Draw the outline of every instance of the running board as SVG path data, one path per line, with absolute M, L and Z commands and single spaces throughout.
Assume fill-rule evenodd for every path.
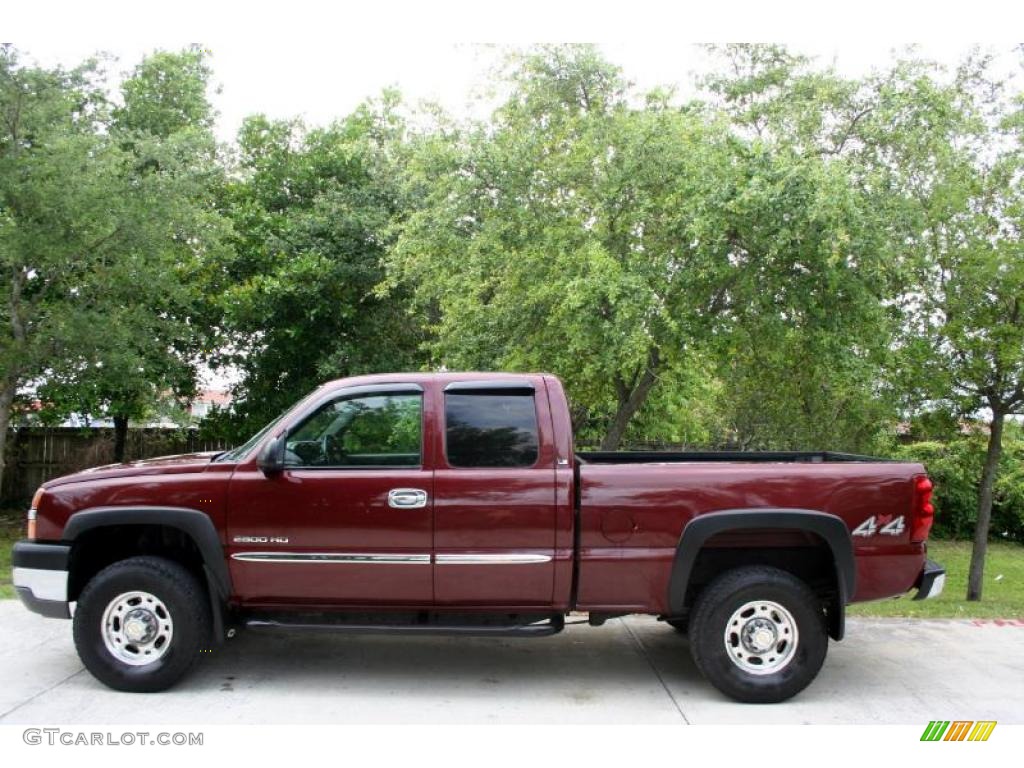
M 411 622 L 389 622 L 373 623 L 347 620 L 343 617 L 329 615 L 312 619 L 277 615 L 272 617 L 255 617 L 244 620 L 248 629 L 263 630 L 327 631 L 354 634 L 434 635 L 453 636 L 520 637 L 539 637 L 557 634 L 564 629 L 564 616 L 556 615 L 544 621 L 518 624 L 486 623 L 447 623 L 443 621 Z

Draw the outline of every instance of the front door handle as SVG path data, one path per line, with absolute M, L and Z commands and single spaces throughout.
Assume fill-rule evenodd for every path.
M 426 506 L 428 498 L 427 492 L 423 490 L 410 488 L 400 488 L 389 491 L 388 498 L 388 505 L 393 508 L 400 509 L 413 509 L 422 508 Z

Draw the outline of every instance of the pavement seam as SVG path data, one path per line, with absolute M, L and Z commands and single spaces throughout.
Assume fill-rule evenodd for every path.
M 40 697 L 58 687 L 69 680 L 85 671 L 83 667 L 34 695 L 10 709 L 0 714 L 0 721 Z
M 648 653 L 646 648 L 642 642 L 629 625 L 625 619 L 621 619 L 620 622 L 624 626 L 643 656 L 682 718 L 687 725 L 691 724 L 675 696 L 671 691 L 660 672 Z

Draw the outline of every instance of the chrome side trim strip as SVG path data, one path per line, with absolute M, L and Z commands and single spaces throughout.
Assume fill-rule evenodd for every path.
M 231 554 L 232 559 L 245 562 L 292 563 L 360 563 L 383 564 L 429 564 L 432 557 L 428 554 L 402 554 L 338 553 L 304 553 L 280 551 L 276 552 L 242 552 Z M 553 555 L 534 553 L 472 553 L 470 554 L 440 554 L 435 556 L 435 562 L 440 565 L 479 564 L 538 564 L 553 561 Z
M 436 563 L 440 565 L 477 564 L 532 564 L 549 562 L 553 559 L 552 555 L 529 553 L 476 553 L 472 554 L 436 554 Z
M 429 564 L 431 560 L 430 554 L 379 554 L 357 553 L 308 553 L 286 552 L 242 552 L 231 554 L 232 559 L 247 562 L 293 563 L 359 563 L 382 564 Z

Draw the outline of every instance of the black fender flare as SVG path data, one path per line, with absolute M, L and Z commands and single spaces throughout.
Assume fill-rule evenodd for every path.
M 831 551 L 840 598 L 830 619 L 830 632 L 837 640 L 843 636 L 845 607 L 856 588 L 856 567 L 851 536 L 845 522 L 838 516 L 816 510 L 784 508 L 756 508 L 752 509 L 731 509 L 702 514 L 691 519 L 683 529 L 674 559 L 669 584 L 668 604 L 673 614 L 679 614 L 684 608 L 692 569 L 703 546 L 712 536 L 729 530 L 750 529 L 774 529 L 806 531 L 818 535 L 828 546 Z
M 231 579 L 223 546 L 213 522 L 205 512 L 189 508 L 142 506 L 99 507 L 82 510 L 71 515 L 63 530 L 62 539 L 71 543 L 83 533 L 96 528 L 123 525 L 160 525 L 178 529 L 190 536 L 197 546 L 203 559 L 204 569 L 207 573 L 211 595 L 216 594 L 221 601 L 227 601 L 232 592 Z

